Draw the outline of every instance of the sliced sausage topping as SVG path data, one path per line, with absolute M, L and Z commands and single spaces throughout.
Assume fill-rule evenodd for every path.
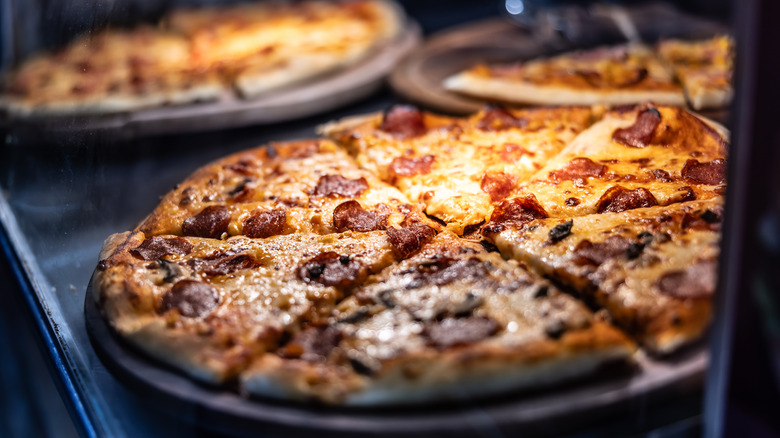
M 182 233 L 187 236 L 191 236 L 209 238 L 220 238 L 222 234 L 227 232 L 231 216 L 226 206 L 209 206 L 196 215 L 185 220 L 182 225 Z

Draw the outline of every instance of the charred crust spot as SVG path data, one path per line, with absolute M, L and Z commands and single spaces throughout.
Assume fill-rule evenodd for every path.
M 497 333 L 500 325 L 490 318 L 473 316 L 465 318 L 446 318 L 441 321 L 427 325 L 423 333 L 427 338 L 430 344 L 439 349 L 444 349 L 476 343 Z
M 193 245 L 185 239 L 178 237 L 169 237 L 153 236 L 144 240 L 137 248 L 130 250 L 131 254 L 136 257 L 147 261 L 156 260 L 166 255 L 174 254 L 177 255 L 188 255 L 193 249 Z
M 286 221 L 286 210 L 275 209 L 266 211 L 253 212 L 252 215 L 245 220 L 243 226 L 243 234 L 248 237 L 253 238 L 266 238 L 283 234 Z
M 524 129 L 528 126 L 528 120 L 522 117 L 517 118 L 506 109 L 498 106 L 493 106 L 486 109 L 485 113 L 481 119 L 477 122 L 477 128 L 483 131 L 499 131 L 513 128 Z
M 415 253 L 433 238 L 436 234 L 436 230 L 428 225 L 420 224 L 414 224 L 410 226 L 398 229 L 390 227 L 386 231 L 396 257 L 400 259 L 404 259 L 409 257 Z
M 573 207 L 578 206 L 581 202 L 582 201 L 578 198 L 574 197 L 570 197 L 565 200 L 565 205 L 569 207 Z
M 181 275 L 181 270 L 180 266 L 176 263 L 163 259 L 158 259 L 156 262 L 157 267 L 164 272 L 163 282 L 170 283 L 176 278 Z
M 638 188 L 630 190 L 620 186 L 613 186 L 606 191 L 601 197 L 596 204 L 596 209 L 598 213 L 611 212 L 620 212 L 632 209 L 650 207 L 657 205 L 657 201 L 650 191 L 644 188 Z
M 297 273 L 299 278 L 308 283 L 318 283 L 325 286 L 332 286 L 340 288 L 346 288 L 352 286 L 360 277 L 364 270 L 362 264 L 357 260 L 353 258 L 343 256 L 331 251 L 327 251 L 319 254 L 313 258 L 306 261 L 298 267 Z
M 551 171 L 549 174 L 550 179 L 556 182 L 566 180 L 585 179 L 592 177 L 596 178 L 601 177 L 606 173 L 608 169 L 606 165 L 597 163 L 588 158 L 582 157 L 578 157 L 573 159 L 562 168 L 557 170 Z
M 534 195 L 531 194 L 524 197 L 501 201 L 494 209 L 489 222 L 483 229 L 483 233 L 497 233 L 510 226 L 521 226 L 536 219 L 543 219 L 548 217 L 547 213 L 539 203 Z
M 555 320 L 545 325 L 545 334 L 549 337 L 553 339 L 560 339 L 567 330 L 567 326 L 566 323 L 560 320 Z
M 540 299 L 548 296 L 549 292 L 549 286 L 545 285 L 540 285 L 536 290 L 533 295 L 533 298 L 538 299 Z
M 698 215 L 689 213 L 682 214 L 681 227 L 684 229 L 689 229 L 710 230 L 715 231 L 719 230 L 722 219 L 720 215 L 708 209 Z
M 196 215 L 185 220 L 182 224 L 182 233 L 187 236 L 191 236 L 209 238 L 220 238 L 222 234 L 227 232 L 231 217 L 226 206 L 209 206 Z
M 251 193 L 251 189 L 248 184 L 254 180 L 251 178 L 244 178 L 243 181 L 238 184 L 226 194 L 232 198 L 237 201 L 241 201 L 247 199 Z
M 341 341 L 342 337 L 342 333 L 338 328 L 331 326 L 324 327 L 309 327 L 296 335 L 283 347 L 279 351 L 280 355 L 287 358 L 295 358 L 310 362 L 321 362 L 325 360 Z
M 380 129 L 397 139 L 402 140 L 418 137 L 424 135 L 428 130 L 425 124 L 424 117 L 421 111 L 415 107 L 404 105 L 396 105 L 384 114 Z
M 573 219 L 568 221 L 557 225 L 550 229 L 549 234 L 549 241 L 552 243 L 556 243 L 562 240 L 570 235 L 573 225 Z
M 219 296 L 217 290 L 208 284 L 194 280 L 187 279 L 176 282 L 172 287 L 163 297 L 161 307 L 163 312 L 176 308 L 181 316 L 191 318 L 196 318 L 204 316 L 216 308 L 219 302 Z
M 253 162 L 247 159 L 243 159 L 235 163 L 231 164 L 225 166 L 226 169 L 230 170 L 242 175 L 251 175 L 254 168 L 256 167 Z
M 389 167 L 389 171 L 394 181 L 398 177 L 407 177 L 424 174 L 428 174 L 431 170 L 435 159 L 434 155 L 426 155 L 416 158 L 398 157 L 394 158 Z
M 490 195 L 492 202 L 503 200 L 512 190 L 515 184 L 516 177 L 502 172 L 492 173 L 485 172 L 482 177 L 480 185 L 481 190 Z
M 333 226 L 337 232 L 343 232 L 348 230 L 362 232 L 386 229 L 387 217 L 386 215 L 379 216 L 376 212 L 365 210 L 356 200 L 351 200 L 340 204 L 333 210 Z
M 355 179 L 347 179 L 340 175 L 325 175 L 320 177 L 313 193 L 317 196 L 342 197 L 354 198 L 359 196 L 368 189 L 368 185 L 367 180 L 363 177 Z
M 712 224 L 721 222 L 721 216 L 717 213 L 716 213 L 711 210 L 707 209 L 699 216 L 706 222 Z
M 641 148 L 645 147 L 651 143 L 656 128 L 660 123 L 662 118 L 660 112 L 654 108 L 649 108 L 640 112 L 634 124 L 625 128 L 619 128 L 614 131 L 612 135 L 613 141 L 617 142 L 629 147 Z
M 279 154 L 276 148 L 272 145 L 268 145 L 265 147 L 265 151 L 266 155 L 269 159 L 273 159 L 277 158 Z
M 660 292 L 666 295 L 681 299 L 688 299 L 707 298 L 713 295 L 715 289 L 717 277 L 717 266 L 715 261 L 700 261 L 684 270 L 678 270 L 669 272 L 663 275 L 658 281 L 657 286 Z
M 629 260 L 637 259 L 644 249 L 645 245 L 642 243 L 632 242 L 634 243 L 630 243 L 626 251 L 626 255 Z
M 681 170 L 681 177 L 700 183 L 710 185 L 717 185 L 725 182 L 726 170 L 726 161 L 722 159 L 716 159 L 712 161 L 700 163 L 697 159 L 688 159 Z

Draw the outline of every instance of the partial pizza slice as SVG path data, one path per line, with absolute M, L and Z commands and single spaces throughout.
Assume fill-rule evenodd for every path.
M 603 119 L 581 133 L 559 154 L 553 158 L 527 182 L 520 185 L 501 203 L 497 205 L 491 216 L 491 223 L 505 222 L 532 209 L 534 218 L 553 217 L 573 217 L 596 213 L 615 212 L 644 207 L 717 197 L 725 191 L 727 141 L 725 129 L 678 107 L 644 104 L 638 106 L 621 108 L 608 112 Z
M 260 238 L 297 232 L 309 232 L 324 234 L 351 230 L 364 232 L 402 226 L 404 224 L 430 222 L 397 190 L 357 166 L 353 159 L 329 140 L 318 139 L 274 144 L 238 153 L 217 161 L 198 170 L 164 197 L 159 206 L 137 229 L 149 235 L 168 234 L 215 238 L 237 235 Z
M 341 302 L 325 324 L 315 324 L 306 328 L 275 352 L 260 356 L 241 377 L 243 387 L 251 394 L 285 399 L 314 400 L 330 404 L 363 405 L 403 404 L 489 395 L 549 385 L 589 374 L 608 362 L 629 361 L 634 347 L 624 334 L 594 315 L 582 304 L 543 280 L 475 244 L 466 242 L 444 231 L 414 256 L 379 273 Z
M 353 63 L 369 54 L 371 49 L 392 39 L 402 30 L 404 18 L 400 8 L 393 2 L 381 0 L 327 2 L 309 1 L 290 3 L 260 3 L 236 5 L 229 7 L 186 9 L 173 12 L 166 22 L 170 28 L 185 35 L 192 40 L 197 64 L 206 69 L 218 70 L 233 82 L 243 96 L 250 97 L 316 76 Z
M 423 112 L 411 107 L 396 106 L 383 115 L 377 114 L 350 119 L 325 126 L 323 132 L 345 146 L 362 166 L 400 189 L 410 201 L 417 203 L 427 214 L 444 222 L 451 231 L 462 235 L 469 227 L 483 223 L 490 214 L 493 204 L 505 198 L 515 186 L 535 173 L 581 131 L 589 125 L 600 110 L 587 107 L 572 107 L 521 109 L 488 108 L 468 118 L 451 118 Z
M 548 105 L 620 105 L 651 101 L 661 104 L 684 106 L 685 100 L 682 90 L 671 75 L 648 47 L 638 44 L 633 44 L 566 53 L 548 58 L 535 59 L 508 65 L 479 65 L 446 79 L 444 85 L 447 89 L 487 99 L 525 104 Z
M 676 76 L 682 84 L 691 106 L 696 110 L 718 108 L 724 108 L 729 104 L 733 96 L 733 89 L 731 84 L 733 73 L 734 43 L 730 37 L 722 35 L 706 40 L 688 41 L 673 39 L 661 41 L 658 45 L 657 50 L 662 60 L 670 66 Z
M 722 203 L 721 197 L 704 200 L 611 213 L 595 214 L 571 218 L 531 218 L 523 223 L 507 223 L 484 231 L 485 237 L 496 245 L 505 256 L 513 258 L 579 292 L 587 299 L 606 309 L 617 324 L 629 331 L 650 352 L 658 354 L 669 353 L 701 337 L 711 321 L 713 306 L 712 298 L 716 285 Z
M 129 342 L 148 354 L 203 381 L 217 383 L 234 377 L 258 355 L 266 351 L 274 351 L 281 339 L 297 334 L 303 322 L 313 324 L 328 317 L 335 304 L 370 275 L 396 261 L 396 250 L 388 233 L 377 231 L 368 233 L 345 233 L 322 236 L 303 233 L 259 239 L 251 239 L 241 236 L 223 240 L 165 235 L 147 236 L 139 232 L 128 232 L 111 236 L 106 240 L 93 281 L 93 292 L 102 312 L 113 328 Z
M 25 62 L 11 74 L 6 82 L 0 105 L 11 113 L 24 115 L 35 114 L 47 115 L 105 113 L 128 111 L 146 107 L 217 99 L 224 88 L 216 75 L 191 67 L 190 43 L 179 35 L 149 27 L 140 27 L 132 30 L 106 30 L 80 37 L 59 51 L 41 54 Z

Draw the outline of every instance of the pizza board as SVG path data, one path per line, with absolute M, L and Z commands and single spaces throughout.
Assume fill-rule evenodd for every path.
M 31 130 L 48 134 L 53 137 L 84 132 L 100 132 L 126 139 L 156 135 L 211 131 L 260 124 L 268 124 L 297 119 L 335 109 L 370 95 L 382 86 L 386 76 L 398 62 L 402 58 L 421 42 L 421 28 L 415 23 L 410 21 L 398 38 L 374 51 L 366 58 L 351 66 L 250 99 L 242 99 L 232 90 L 225 90 L 216 101 L 173 106 L 155 107 L 127 112 L 105 115 L 16 117 L 6 114 L 0 115 L 0 126 Z
M 515 436 L 521 431 L 525 437 L 543 436 L 589 426 L 595 423 L 629 421 L 635 428 L 638 416 L 647 416 L 651 406 L 660 406 L 661 401 L 672 402 L 701 391 L 709 356 L 703 344 L 696 344 L 666 359 L 654 359 L 637 352 L 637 367 L 607 367 L 594 376 L 548 388 L 481 399 L 466 398 L 435 404 L 374 408 L 335 407 L 247 397 L 228 387 L 217 387 L 199 383 L 168 366 L 150 358 L 121 339 L 104 320 L 93 298 L 90 281 L 84 303 L 86 327 L 95 352 L 107 369 L 134 394 L 167 413 L 202 428 L 238 436 L 257 436 L 258 430 L 269 436 L 332 437 L 396 436 L 413 437 L 461 437 L 478 435 Z
M 615 29 L 601 23 L 594 30 L 587 40 L 571 41 L 554 32 L 536 32 L 514 23 L 508 18 L 493 18 L 448 29 L 433 36 L 407 56 L 391 73 L 390 82 L 393 89 L 404 98 L 416 104 L 449 114 L 462 115 L 474 113 L 483 107 L 488 101 L 447 90 L 441 85 L 444 79 L 479 63 L 507 63 L 604 45 L 625 43 L 626 39 Z M 729 32 L 728 27 L 720 23 L 682 13 L 668 5 L 653 3 L 625 9 L 642 40 L 651 44 L 662 38 L 703 38 Z M 722 122 L 727 119 L 726 110 L 702 112 L 706 116 Z

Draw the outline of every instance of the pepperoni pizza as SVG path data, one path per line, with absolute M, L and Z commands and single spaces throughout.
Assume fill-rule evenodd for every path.
M 670 354 L 701 337 L 711 319 L 722 205 L 726 140 L 718 127 L 676 107 L 645 105 L 614 110 L 574 107 L 519 110 L 489 108 L 469 118 L 448 118 L 405 107 L 335 123 L 322 128 L 331 138 L 272 144 L 232 155 L 201 168 L 175 188 L 136 229 L 109 237 L 104 246 L 93 282 L 94 299 L 114 330 L 134 346 L 198 379 L 212 383 L 237 382 L 243 391 L 256 396 L 350 405 L 380 405 L 425 402 L 465 396 L 483 396 L 566 381 L 591 373 L 610 362 L 631 363 L 636 343 L 649 354 Z

